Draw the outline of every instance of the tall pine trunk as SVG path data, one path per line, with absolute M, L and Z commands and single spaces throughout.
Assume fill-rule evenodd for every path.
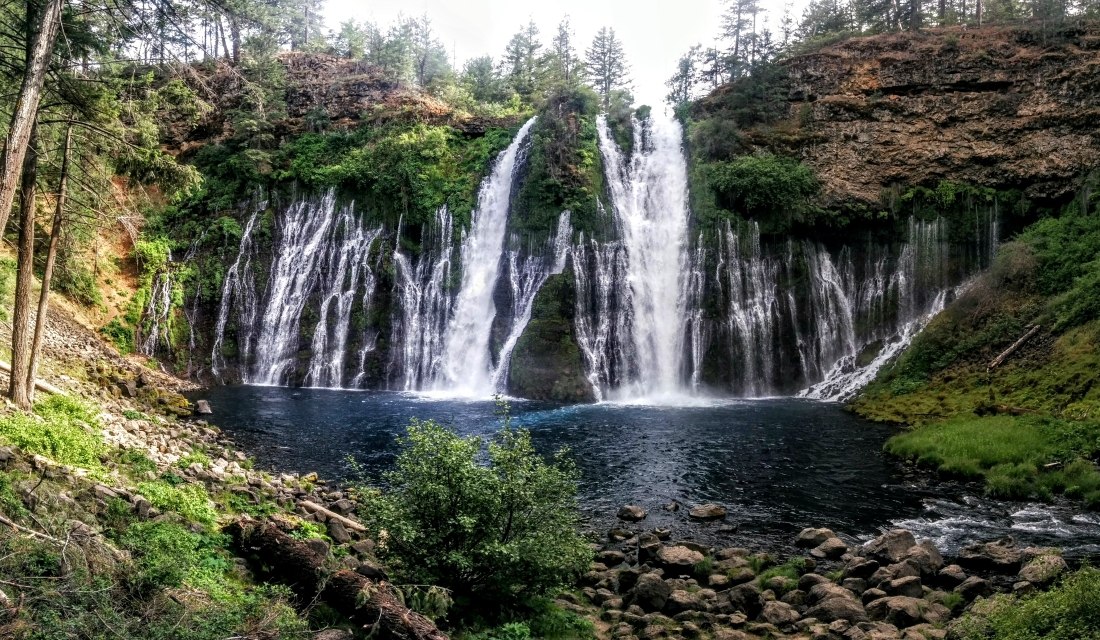
M 9 387 L 9 396 L 16 407 L 25 410 L 31 409 L 31 399 L 27 391 L 26 381 L 30 373 L 30 331 L 31 291 L 33 283 L 34 224 L 36 205 L 37 158 L 35 129 L 32 133 L 24 158 L 22 173 L 18 258 L 14 306 L 12 318 L 12 357 Z
M 70 123 L 66 130 L 58 191 L 43 274 L 33 339 L 31 346 L 29 372 L 25 381 L 27 395 L 33 402 L 37 365 L 45 329 L 48 312 L 49 294 L 56 256 L 61 234 L 64 209 L 66 203 L 72 143 L 72 127 Z
M 23 164 L 33 132 L 46 73 L 60 27 L 62 0 L 47 0 L 36 31 L 31 32 L 33 22 L 28 20 L 28 45 L 26 68 L 13 112 L 0 167 L 0 237 L 6 228 L 20 175 L 20 168 Z M 28 2 L 28 18 L 32 5 Z

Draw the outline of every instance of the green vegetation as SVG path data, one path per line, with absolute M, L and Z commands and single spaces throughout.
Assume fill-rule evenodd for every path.
M 19 447 L 26 453 L 42 455 L 60 463 L 90 469 L 99 469 L 100 457 L 106 453 L 106 447 L 97 433 L 98 420 L 92 409 L 83 403 L 64 396 L 49 395 L 35 405 L 35 414 L 13 413 L 0 417 L 0 438 Z
M 204 487 L 198 484 L 181 484 L 165 479 L 140 483 L 137 487 L 138 492 L 146 498 L 154 506 L 161 510 L 175 512 L 189 520 L 208 525 L 213 524 L 217 516 L 212 500 Z M 173 475 L 170 480 L 176 480 Z
M 1003 594 L 974 606 L 968 614 L 951 626 L 952 637 L 957 637 L 961 640 L 1033 640 L 1041 638 L 1049 640 L 1097 640 L 1100 636 L 1100 600 L 1095 596 L 1100 587 L 1100 569 L 1085 567 L 1066 577 L 1053 589 L 1026 597 Z
M 506 420 L 503 430 L 487 444 L 475 437 L 463 437 L 433 422 L 414 421 L 400 442 L 402 448 L 393 471 L 386 474 L 386 492 L 363 486 L 359 491 L 362 501 L 361 516 L 372 530 L 387 532 L 382 556 L 403 583 L 435 585 L 449 590 L 460 613 L 468 614 L 480 604 L 494 603 L 490 614 L 517 607 L 566 585 L 588 566 L 592 553 L 577 531 L 578 517 L 575 506 L 576 472 L 562 451 L 549 463 L 535 452 L 528 431 L 510 428 Z
M 989 417 L 960 417 L 920 427 L 894 437 L 885 445 L 888 452 L 963 478 L 983 478 L 989 494 L 1007 498 L 1047 497 L 1056 493 L 1083 500 L 1091 506 L 1100 506 L 1100 473 L 1090 459 L 1100 456 L 1100 423 L 1071 422 L 1038 417 L 993 416 Z
M 588 237 L 603 230 L 605 223 L 598 215 L 598 200 L 603 194 L 603 174 L 596 127 L 596 118 L 599 106 L 599 97 L 586 87 L 550 96 L 531 132 L 531 144 L 525 173 L 514 197 L 512 220 L 517 233 L 532 235 L 537 238 L 553 237 L 561 211 L 569 209 L 574 230 L 585 232 Z
M 585 375 L 583 356 L 574 336 L 575 290 L 572 270 L 568 269 L 561 274 L 550 276 L 536 296 L 532 308 L 531 320 L 515 347 L 507 381 L 511 392 L 525 398 L 566 402 L 583 402 L 592 400 L 591 385 Z
M 788 579 L 792 585 L 797 585 L 798 580 L 805 571 L 806 562 L 804 558 L 793 558 L 785 563 L 766 569 L 757 576 L 756 582 L 762 589 L 770 579 L 777 577 L 782 577 Z M 775 595 L 782 596 L 782 592 Z
M 717 162 L 705 165 L 706 181 L 714 193 L 718 207 L 722 210 L 736 212 L 744 218 L 760 221 L 763 232 L 781 232 L 789 230 L 794 223 L 812 222 L 819 209 L 813 199 L 818 190 L 818 183 L 811 170 L 794 159 L 768 154 L 749 156 L 743 156 L 727 162 Z

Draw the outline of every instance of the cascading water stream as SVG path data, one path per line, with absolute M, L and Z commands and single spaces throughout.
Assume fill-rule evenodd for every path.
M 621 372 L 616 395 L 624 399 L 677 397 L 684 394 L 684 339 L 688 316 L 686 312 L 690 274 L 687 252 L 688 210 L 686 161 L 682 149 L 682 129 L 675 119 L 653 116 L 645 120 L 633 120 L 635 149 L 628 163 L 609 130 L 605 117 L 598 119 L 599 144 L 613 205 L 615 223 L 625 254 L 625 282 L 614 283 L 619 290 L 620 330 L 629 331 L 631 347 L 625 361 L 630 370 Z M 605 389 L 594 389 L 601 398 Z
M 519 131 L 510 145 L 498 158 L 491 174 L 482 183 L 470 230 L 463 242 L 461 252 L 462 280 L 443 339 L 443 351 L 439 369 L 431 385 L 433 390 L 449 394 L 469 396 L 487 396 L 499 390 L 494 386 L 490 347 L 490 336 L 496 312 L 493 295 L 499 276 L 504 249 L 505 234 L 516 168 L 522 163 L 522 150 L 536 118 L 531 118 Z

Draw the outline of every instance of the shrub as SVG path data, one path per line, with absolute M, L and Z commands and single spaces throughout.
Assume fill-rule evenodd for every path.
M 27 453 L 43 455 L 59 463 L 91 469 L 99 467 L 101 455 L 107 451 L 100 438 L 91 431 L 99 423 L 89 407 L 64 396 L 52 395 L 34 405 L 37 416 L 21 413 L 14 413 L 0 418 L 0 436 L 18 446 Z
M 575 503 L 577 473 L 561 450 L 551 463 L 542 459 L 533 449 L 529 433 L 507 425 L 486 447 L 478 437 L 463 437 L 431 421 L 413 421 L 403 439 L 394 470 L 386 475 L 387 492 L 362 488 L 363 517 L 375 531 L 386 532 L 379 549 L 405 581 L 442 586 L 452 591 L 458 604 L 476 595 L 477 602 L 494 602 L 507 606 L 561 587 L 586 568 L 592 553 L 577 531 L 578 518 Z
M 164 480 L 140 483 L 137 488 L 139 493 L 148 499 L 152 505 L 162 510 L 175 512 L 189 520 L 205 524 L 212 524 L 216 518 L 216 513 L 209 495 L 203 486 L 196 484 L 184 484 L 174 485 Z
M 963 640 L 1031 640 L 1041 638 L 1049 640 L 1096 640 L 1100 634 L 1100 599 L 1095 596 L 1100 589 L 1100 569 L 1085 567 L 1068 576 L 1055 588 L 1026 598 L 1003 595 L 996 596 L 980 614 L 970 613 L 952 625 L 952 635 Z
M 125 355 L 133 353 L 135 349 L 135 340 L 133 328 L 125 324 L 118 318 L 114 318 L 100 329 L 100 333 L 117 348 L 120 354 Z
M 768 154 L 751 156 L 744 156 L 729 162 L 718 162 L 710 166 L 708 178 L 721 207 L 740 214 L 747 218 L 758 219 L 766 231 L 778 232 L 787 230 L 793 222 L 810 220 L 816 212 L 811 199 L 817 193 L 819 185 L 811 169 L 794 159 Z

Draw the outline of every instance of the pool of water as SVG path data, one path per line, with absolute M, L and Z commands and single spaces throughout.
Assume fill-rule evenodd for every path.
M 701 403 L 696 406 L 657 406 L 613 404 L 567 406 L 511 400 L 512 424 L 528 428 L 538 449 L 547 454 L 567 446 L 581 473 L 580 504 L 594 530 L 612 527 L 619 505 L 640 504 L 651 512 L 644 526 L 671 528 L 676 536 L 756 548 L 783 548 L 803 526 L 826 526 L 852 538 L 864 539 L 898 523 L 934 539 L 948 552 L 970 541 L 1012 535 L 1024 543 L 1061 546 L 1077 554 L 1100 554 L 1100 517 L 1068 505 L 1033 505 L 986 500 L 974 486 L 940 483 L 926 474 L 915 473 L 882 453 L 882 445 L 895 429 L 860 420 L 837 405 L 784 397 L 779 399 Z M 209 400 L 215 412 L 211 419 L 265 467 L 288 472 L 316 471 L 328 479 L 345 479 L 348 456 L 358 461 L 370 474 L 379 475 L 392 466 L 396 443 L 411 418 L 433 419 L 466 435 L 491 436 L 501 425 L 494 402 L 442 399 L 401 393 L 235 386 L 209 389 L 198 396 Z M 725 523 L 699 524 L 690 522 L 686 509 L 706 501 L 725 505 L 730 513 Z M 665 510 L 671 503 L 682 506 L 678 511 Z

